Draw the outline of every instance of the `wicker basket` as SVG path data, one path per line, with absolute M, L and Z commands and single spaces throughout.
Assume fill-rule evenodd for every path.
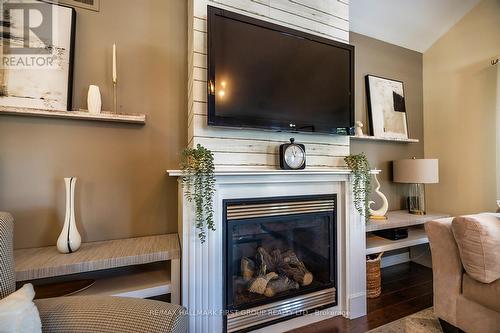
M 377 258 L 371 259 L 367 256 L 366 267 L 366 276 L 367 294 L 367 298 L 376 298 L 380 296 L 381 292 L 381 271 L 380 269 L 381 259 L 383 252 L 376 257 Z

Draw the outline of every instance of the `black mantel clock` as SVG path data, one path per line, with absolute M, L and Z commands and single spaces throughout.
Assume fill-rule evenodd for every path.
M 279 153 L 280 163 L 280 168 L 284 170 L 298 170 L 305 169 L 306 165 L 306 154 L 304 145 L 295 143 L 295 139 L 291 138 L 289 143 L 280 145 Z

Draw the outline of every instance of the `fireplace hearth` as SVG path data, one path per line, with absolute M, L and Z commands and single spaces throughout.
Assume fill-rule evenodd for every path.
M 336 195 L 327 195 L 296 196 L 290 197 L 223 200 L 224 236 L 224 274 L 225 308 L 228 313 L 225 317 L 225 327 L 227 332 L 238 332 L 265 326 L 324 307 L 337 305 L 337 283 L 336 270 L 337 264 L 336 223 Z

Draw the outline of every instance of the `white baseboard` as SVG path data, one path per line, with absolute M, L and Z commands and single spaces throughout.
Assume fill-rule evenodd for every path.
M 349 296 L 350 310 L 348 314 L 347 312 L 347 317 L 352 320 L 353 319 L 364 316 L 367 314 L 367 303 L 366 292 L 362 292 L 354 295 Z
M 410 253 L 408 252 L 405 252 L 401 253 L 388 256 L 387 257 L 383 256 L 381 260 L 381 268 L 387 267 L 399 264 L 410 261 Z

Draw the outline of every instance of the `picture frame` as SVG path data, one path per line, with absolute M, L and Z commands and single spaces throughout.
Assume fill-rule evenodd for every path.
M 369 122 L 371 134 L 376 137 L 394 139 L 409 139 L 408 123 L 408 119 L 406 107 L 404 83 L 401 81 L 373 75 L 366 75 L 365 79 Z
M 75 51 L 76 13 L 75 9 L 70 7 L 39 0 L 26 3 L 19 3 L 15 2 L 3 4 L 0 19 L 3 28 L 0 35 L 0 49 L 3 66 L 0 70 L 0 105 L 6 107 L 66 111 L 72 111 L 74 57 Z M 25 27 L 27 23 L 21 18 L 23 11 L 37 11 L 42 23 L 35 29 Z M 7 66 L 5 61 L 7 57 Z
M 44 1 L 52 3 L 57 3 L 71 7 L 80 8 L 97 12 L 101 11 L 100 10 L 100 0 L 44 0 Z

